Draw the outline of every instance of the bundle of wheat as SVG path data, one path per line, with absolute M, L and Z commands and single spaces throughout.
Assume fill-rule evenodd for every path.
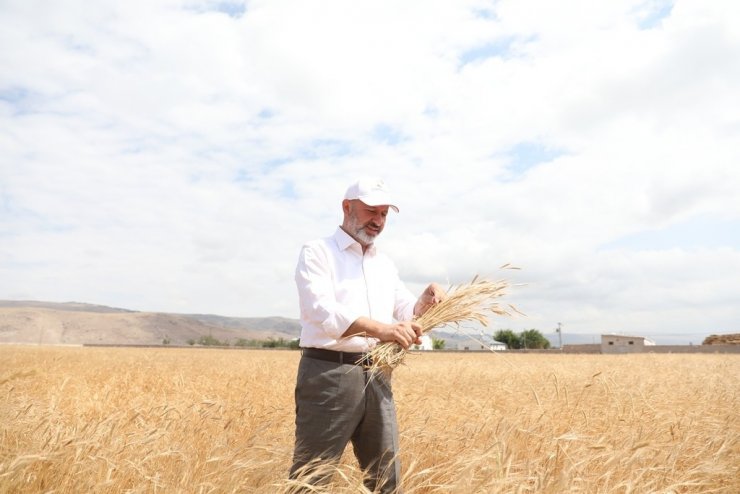
M 448 290 L 448 298 L 433 306 L 415 321 L 421 326 L 424 335 L 435 328 L 447 325 L 459 326 L 461 322 L 478 322 L 487 327 L 489 314 L 502 315 L 511 315 L 510 311 L 519 312 L 512 306 L 503 307 L 495 300 L 505 294 L 505 289 L 510 285 L 504 280 L 494 281 L 480 279 L 476 276 L 470 283 L 453 287 Z M 380 371 L 389 373 L 403 362 L 407 353 L 405 349 L 395 342 L 386 342 L 378 345 L 367 354 L 367 365 L 373 373 Z

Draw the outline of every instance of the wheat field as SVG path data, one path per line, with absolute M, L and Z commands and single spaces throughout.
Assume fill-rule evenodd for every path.
M 736 355 L 584 355 L 485 353 L 437 353 L 409 354 L 393 378 L 401 435 L 403 483 L 405 493 L 563 493 L 740 493 L 740 358 Z M 293 441 L 293 388 L 299 352 L 261 350 L 88 348 L 1 346 L 0 353 L 0 493 L 282 493 L 300 486 L 286 481 Z M 336 471 L 328 492 L 346 493 L 363 492 L 360 473 L 348 449 Z

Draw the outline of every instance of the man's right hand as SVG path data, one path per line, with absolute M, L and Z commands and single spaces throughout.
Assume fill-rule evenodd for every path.
M 422 328 L 418 323 L 410 321 L 404 321 L 388 325 L 388 332 L 380 337 L 381 341 L 394 341 L 400 345 L 405 349 L 407 349 L 413 344 L 421 344 L 420 336 L 422 335 Z
M 413 344 L 421 344 L 420 336 L 423 334 L 422 328 L 418 323 L 411 321 L 406 321 L 390 324 L 386 324 L 375 321 L 366 317 L 360 317 L 350 325 L 343 335 L 343 337 L 349 337 L 355 335 L 364 335 L 376 338 L 383 342 L 396 342 L 406 350 Z

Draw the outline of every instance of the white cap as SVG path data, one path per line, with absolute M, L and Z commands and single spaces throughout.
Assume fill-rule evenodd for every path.
M 344 199 L 353 200 L 357 199 L 370 206 L 378 206 L 387 205 L 395 211 L 399 213 L 399 208 L 392 203 L 390 192 L 382 179 L 374 178 L 362 178 L 347 188 Z

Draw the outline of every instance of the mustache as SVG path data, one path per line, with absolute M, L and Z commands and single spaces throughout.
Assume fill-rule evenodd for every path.
M 380 230 L 384 227 L 383 226 L 379 224 L 372 221 L 369 221 L 361 226 L 360 229 L 365 229 L 369 227 L 370 228 L 376 230 Z

